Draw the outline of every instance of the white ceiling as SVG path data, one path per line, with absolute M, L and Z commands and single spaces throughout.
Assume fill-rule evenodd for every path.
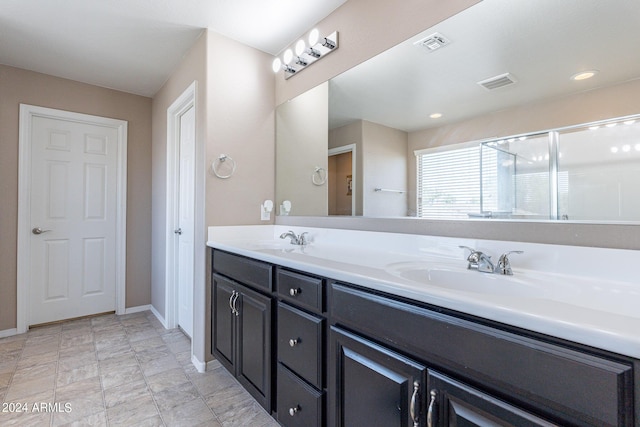
M 485 0 L 376 57 L 332 79 L 330 86 L 330 128 L 361 119 L 408 131 L 428 128 L 527 103 L 610 85 L 640 77 L 640 0 Z M 437 31 L 450 39 L 449 45 L 430 53 L 426 49 L 415 46 L 414 42 Z M 478 85 L 479 81 L 508 72 L 517 78 L 517 84 L 489 91 Z M 600 71 L 594 78 L 579 82 L 571 81 L 570 76 L 586 69 L 596 69 Z M 429 114 L 440 112 L 444 116 L 437 120 L 430 119 Z
M 203 30 L 207 28 L 245 44 L 271 54 L 277 54 L 347 0 L 65 0 L 0 0 L 0 63 L 7 65 L 146 96 L 153 96 L 162 85 Z

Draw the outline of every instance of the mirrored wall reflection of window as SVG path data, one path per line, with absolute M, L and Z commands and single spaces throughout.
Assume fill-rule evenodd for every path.
M 444 219 L 467 218 L 481 215 L 481 193 L 480 178 L 481 174 L 480 155 L 480 145 L 475 145 L 447 150 L 423 150 L 416 152 L 417 166 L 417 216 L 421 218 L 436 219 Z
M 416 151 L 417 163 L 418 216 L 424 218 L 466 218 L 553 219 L 584 221 L 640 221 L 640 188 L 637 184 L 640 177 L 640 123 L 639 116 L 635 116 L 552 130 L 548 132 L 481 142 L 456 144 L 451 146 Z
M 559 191 L 559 213 L 563 219 L 578 220 L 640 221 L 640 189 L 637 182 L 640 177 L 640 121 L 631 119 L 623 119 L 590 126 L 572 128 L 559 132 L 558 151 Z

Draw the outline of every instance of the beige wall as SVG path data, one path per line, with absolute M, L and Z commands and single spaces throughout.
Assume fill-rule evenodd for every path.
M 384 51 L 480 1 L 481 0 L 405 0 L 399 1 L 377 0 L 349 0 L 327 17 L 318 23 L 317 27 L 322 37 L 338 30 L 339 36 L 339 46 L 337 50 L 293 77 L 285 80 L 282 73 L 278 73 L 276 80 L 276 105 L 291 99 L 368 59 Z
M 161 316 L 165 317 L 165 273 L 166 231 L 171 225 L 167 224 L 166 211 L 166 194 L 167 129 L 167 110 L 176 99 L 195 81 L 197 85 L 196 98 L 196 155 L 200 154 L 200 161 L 195 167 L 200 169 L 200 180 L 196 180 L 197 194 L 204 194 L 204 174 L 205 164 L 203 150 L 206 133 L 206 39 L 204 31 L 171 76 L 153 98 L 152 107 L 152 204 L 153 208 L 152 227 L 153 234 L 152 241 L 152 305 Z M 203 196 L 196 197 L 196 202 L 200 204 L 200 209 L 195 211 L 204 216 L 204 205 Z M 196 254 L 202 265 L 205 255 L 204 251 Z M 205 230 L 200 230 L 202 236 Z
M 328 83 L 324 83 L 310 90 L 290 101 L 279 106 L 276 113 L 277 143 L 276 150 L 278 154 L 276 162 L 276 187 L 277 191 L 276 208 L 285 200 L 289 200 L 291 204 L 291 215 L 328 215 L 328 189 L 326 185 L 314 185 L 311 178 L 316 167 L 328 169 Z
M 265 223 L 260 220 L 260 206 L 265 199 L 274 200 L 275 153 L 274 82 L 271 66 L 272 56 L 217 34 L 209 30 L 207 53 L 207 124 L 206 158 L 208 165 L 221 154 L 227 154 L 236 161 L 237 170 L 230 179 L 220 179 L 208 173 L 206 179 L 206 225 L 236 225 Z
M 128 121 L 127 220 L 127 230 L 126 307 L 145 305 L 151 303 L 151 99 L 20 69 L 0 65 L 0 192 L 2 199 L 0 206 L 0 330 L 16 328 L 16 275 L 18 163 L 19 105 L 22 103 L 119 119 Z
M 364 215 L 382 217 L 402 217 L 407 215 L 407 193 L 387 192 L 374 192 L 375 188 L 407 191 L 407 142 L 408 136 L 406 132 L 384 126 L 379 124 L 363 121 L 363 159 Z
M 164 318 L 166 299 L 165 260 L 167 225 L 166 213 L 167 108 L 196 80 L 196 223 L 202 226 L 196 234 L 196 247 L 203 248 L 195 253 L 194 324 L 193 352 L 201 362 L 210 358 L 210 292 L 208 284 L 210 280 L 209 255 L 206 246 L 206 226 L 218 225 L 260 224 L 260 204 L 267 199 L 274 200 L 274 80 L 270 70 L 271 56 L 209 31 L 204 32 L 153 100 L 153 253 L 152 258 L 153 306 Z M 232 157 L 237 165 L 236 173 L 228 179 L 219 179 L 208 171 L 211 164 L 221 153 Z

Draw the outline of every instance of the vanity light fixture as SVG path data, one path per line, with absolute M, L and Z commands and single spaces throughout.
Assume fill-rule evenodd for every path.
M 575 81 L 579 81 L 588 79 L 594 77 L 597 73 L 598 75 L 598 70 L 589 70 L 581 72 L 575 74 L 571 76 L 571 80 Z
M 277 73 L 278 71 L 283 70 L 285 79 L 289 78 L 338 48 L 338 35 L 337 31 L 325 37 L 320 37 L 318 29 L 313 29 L 308 36 L 308 48 L 303 38 L 297 41 L 294 48 L 288 48 L 283 55 L 282 60 L 278 57 L 274 59 L 272 66 L 273 71 Z

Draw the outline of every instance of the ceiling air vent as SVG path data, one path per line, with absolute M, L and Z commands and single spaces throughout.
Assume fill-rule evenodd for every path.
M 513 84 L 517 82 L 514 76 L 509 73 L 505 73 L 479 82 L 477 83 L 488 90 L 492 90 Z
M 428 52 L 432 52 L 441 48 L 449 44 L 450 40 L 446 38 L 446 37 L 439 33 L 435 33 L 419 40 L 414 43 L 415 46 L 424 47 Z

